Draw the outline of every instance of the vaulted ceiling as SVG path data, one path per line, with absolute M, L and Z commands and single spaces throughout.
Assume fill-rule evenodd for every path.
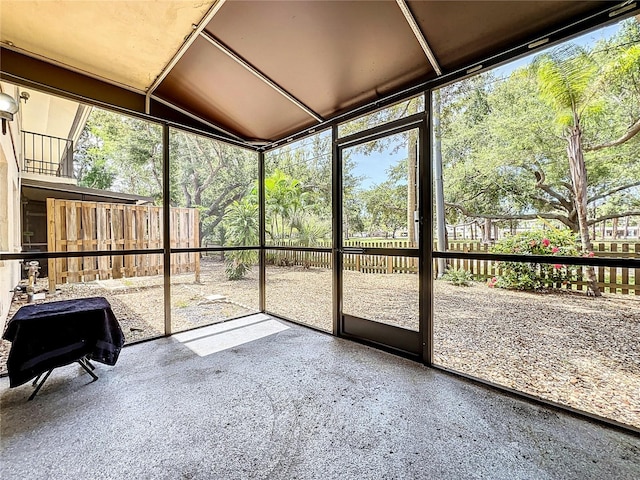
M 0 40 L 5 49 L 49 62 L 130 89 L 246 140 L 276 140 L 334 117 L 340 113 L 393 93 L 478 64 L 495 54 L 533 42 L 561 28 L 607 10 L 629 8 L 629 2 L 583 1 L 233 1 L 206 2 L 193 0 L 141 1 L 1 0 L 0 5 Z

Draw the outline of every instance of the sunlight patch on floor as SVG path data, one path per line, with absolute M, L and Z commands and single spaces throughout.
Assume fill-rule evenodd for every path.
M 289 329 L 289 327 L 265 314 L 258 314 L 250 316 L 173 335 L 172 337 L 182 343 L 199 356 L 205 356 L 244 344 Z

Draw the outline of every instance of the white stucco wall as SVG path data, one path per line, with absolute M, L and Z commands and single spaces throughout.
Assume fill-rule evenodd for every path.
M 20 180 L 17 159 L 20 155 L 20 134 L 19 127 L 20 119 L 18 114 L 13 121 L 8 123 L 7 133 L 3 136 L 0 130 L 0 252 L 19 252 L 21 248 L 20 187 Z M 3 332 L 12 296 L 11 290 L 19 283 L 21 264 L 17 261 L 0 261 L 0 324 Z M 4 91 L 8 93 L 16 98 L 14 91 Z

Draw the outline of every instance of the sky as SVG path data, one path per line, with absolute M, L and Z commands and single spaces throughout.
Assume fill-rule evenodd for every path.
M 395 135 L 390 145 L 381 152 L 375 152 L 369 155 L 358 153 L 354 148 L 346 150 L 351 153 L 351 159 L 355 164 L 352 172 L 354 176 L 363 177 L 359 185 L 361 189 L 365 190 L 376 184 L 380 183 L 386 180 L 387 176 L 387 170 L 391 167 L 397 164 L 398 161 L 407 158 L 407 149 L 405 144 L 405 140 L 402 135 Z

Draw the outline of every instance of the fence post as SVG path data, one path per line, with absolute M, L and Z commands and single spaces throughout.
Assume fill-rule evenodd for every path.
M 200 245 L 200 240 L 199 236 L 200 232 L 199 223 L 199 210 L 195 209 L 193 211 L 193 222 L 191 232 L 192 232 L 194 247 L 198 248 Z M 200 253 L 195 251 L 195 263 L 194 267 L 195 271 L 195 282 L 200 284 Z
M 66 232 L 66 251 L 79 251 L 78 244 L 79 238 L 78 234 L 79 230 L 78 219 L 78 209 L 75 201 L 67 201 L 65 210 Z M 74 257 L 67 260 L 67 283 L 71 283 L 79 281 L 79 266 L 80 262 L 78 257 Z
M 635 270 L 634 268 L 634 294 L 636 295 L 640 295 L 640 268 L 636 268 Z M 636 259 L 640 254 L 640 243 L 636 243 L 635 246 L 634 251 L 635 249 Z
M 606 267 L 598 267 L 598 283 L 602 286 L 602 290 L 603 294 L 605 290 L 604 277 L 605 279 L 604 271 Z M 602 252 L 605 250 L 605 246 L 603 243 L 599 243 L 601 244 L 598 244 L 598 251 Z
M 609 267 L 609 283 L 608 281 L 609 288 L 609 293 L 617 293 L 617 289 L 616 286 L 618 282 L 618 267 Z M 610 243 L 610 250 L 612 253 L 612 255 L 618 251 L 617 247 L 617 243 Z
M 119 204 L 111 204 L 112 244 L 112 250 L 122 250 L 124 247 L 124 242 L 123 219 L 124 214 L 123 209 L 119 208 Z M 118 279 L 122 278 L 123 262 L 123 256 L 119 255 L 114 255 L 112 258 L 112 279 Z
M 623 285 L 621 292 L 623 294 L 628 294 L 630 290 L 624 286 L 629 285 L 629 268 L 621 268 L 621 281 Z M 628 257 L 629 249 L 629 244 L 625 243 L 622 246 L 622 252 L 624 257 Z
M 96 203 L 81 203 L 82 247 L 82 251 L 89 251 L 94 250 L 93 245 L 96 237 L 95 228 L 95 217 Z M 88 281 L 90 277 L 93 281 L 96 277 L 97 263 L 96 257 L 86 256 L 88 257 L 83 257 L 82 274 L 84 281 Z

